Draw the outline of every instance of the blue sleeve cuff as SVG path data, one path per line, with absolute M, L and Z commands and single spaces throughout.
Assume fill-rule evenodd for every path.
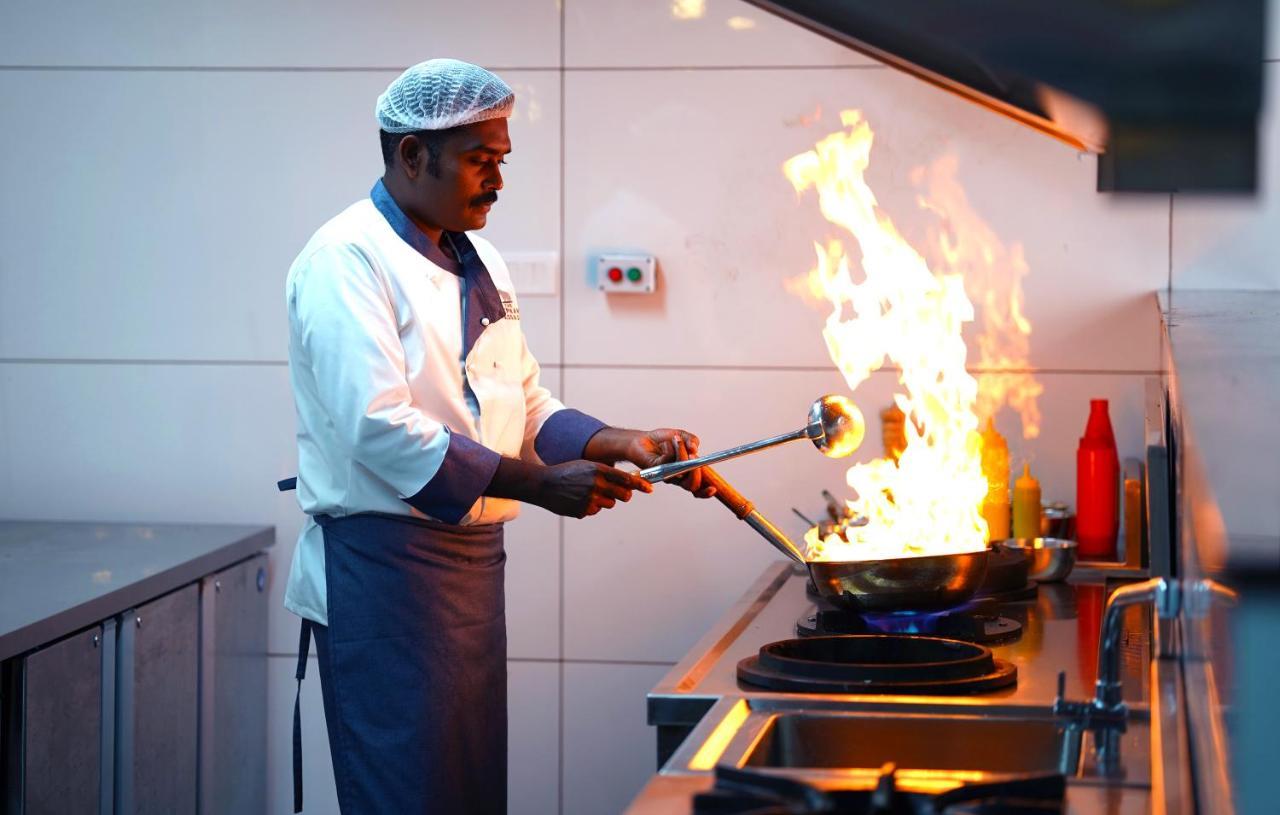
M 455 524 L 461 521 L 489 485 L 501 460 L 501 455 L 460 434 L 451 432 L 445 455 L 437 472 L 420 491 L 404 500 L 419 511 L 446 523 Z
M 574 409 L 567 408 L 558 411 L 549 416 L 540 429 L 534 441 L 534 450 L 542 461 L 550 466 L 582 458 L 585 447 L 590 438 L 607 425 L 599 420 Z

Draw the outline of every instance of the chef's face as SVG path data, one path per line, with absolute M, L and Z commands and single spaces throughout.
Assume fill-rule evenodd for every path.
M 456 232 L 475 230 L 485 227 L 488 213 L 503 186 L 501 167 L 511 147 L 506 118 L 497 118 L 452 129 L 443 133 L 431 152 L 415 137 L 405 137 L 399 146 L 399 160 L 410 182 L 413 205 L 421 219 L 434 226 Z

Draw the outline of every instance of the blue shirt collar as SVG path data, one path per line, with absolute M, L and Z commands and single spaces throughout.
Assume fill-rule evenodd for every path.
M 450 258 L 432 241 L 430 237 L 407 216 L 391 196 L 382 179 L 378 179 L 370 192 L 370 197 L 373 203 L 399 237 L 430 261 L 455 274 L 463 274 L 463 269 L 460 263 Z M 455 234 L 448 235 L 456 247 L 458 242 Z
M 450 242 L 457 256 L 457 263 L 448 258 L 432 240 L 400 209 L 380 178 L 370 192 L 371 200 L 398 236 L 430 261 L 466 279 L 465 295 L 468 299 L 467 324 L 464 328 L 464 356 L 487 326 L 505 317 L 505 309 L 501 294 L 496 288 L 488 271 L 473 244 L 464 232 L 449 232 L 443 233 Z

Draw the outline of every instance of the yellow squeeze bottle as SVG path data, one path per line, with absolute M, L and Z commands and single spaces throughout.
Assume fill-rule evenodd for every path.
M 1041 526 L 1041 490 L 1038 480 L 1032 477 L 1029 471 L 1029 463 L 1025 463 L 1023 475 L 1018 478 L 1014 485 L 1012 506 L 1013 526 L 1013 538 L 1039 538 Z

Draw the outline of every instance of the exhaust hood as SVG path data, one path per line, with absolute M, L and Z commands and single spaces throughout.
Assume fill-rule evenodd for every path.
M 746 0 L 748 2 L 1080 149 L 1099 154 L 1099 191 L 1188 192 L 1253 192 L 1257 185 L 1258 149 L 1257 130 L 1262 104 L 1266 0 L 1061 0 L 1052 3 L 1008 0 Z

